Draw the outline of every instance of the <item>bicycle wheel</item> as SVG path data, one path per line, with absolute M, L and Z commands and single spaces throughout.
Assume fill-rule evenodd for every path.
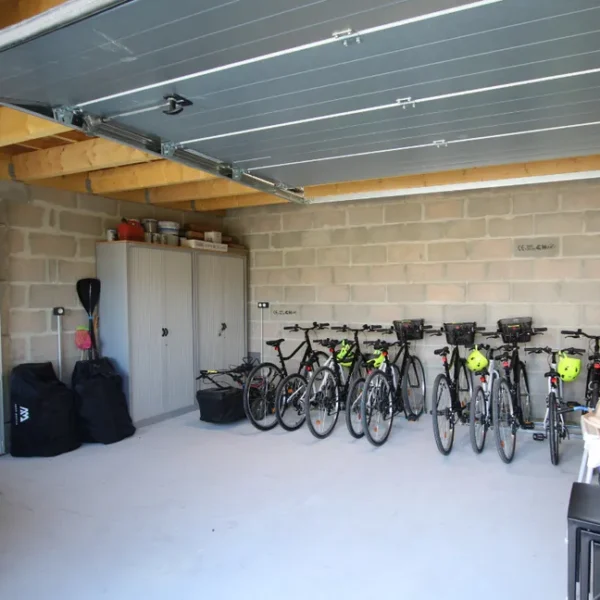
M 510 389 L 507 381 L 503 378 L 494 384 L 493 397 L 493 413 L 496 444 L 498 452 L 502 461 L 508 464 L 513 460 L 516 446 L 516 437 L 517 425 L 514 416 L 512 399 Z
M 551 463 L 556 466 L 559 462 L 560 425 L 560 422 L 558 416 L 558 404 L 555 392 L 551 392 L 548 397 L 548 413 L 549 417 L 548 432 L 548 438 L 549 442 Z
M 388 377 L 382 370 L 375 370 L 366 378 L 361 404 L 361 413 L 364 433 L 369 442 L 375 446 L 381 446 L 386 442 L 390 434 L 394 416 L 394 406 L 392 385 Z
M 302 374 L 294 373 L 283 379 L 278 387 L 276 394 L 276 417 L 279 424 L 286 430 L 291 432 L 295 431 L 301 427 L 306 419 L 305 404 L 305 397 L 307 385 L 306 379 Z
M 425 375 L 423 366 L 418 357 L 410 356 L 406 366 L 406 370 L 402 379 L 402 395 L 404 403 L 404 407 L 408 417 L 419 418 L 424 411 L 425 407 Z
M 307 392 L 306 399 L 306 421 L 309 429 L 314 436 L 320 439 L 323 439 L 330 435 L 334 428 L 339 416 L 340 408 L 339 390 L 335 373 L 331 368 L 324 366 L 316 370 L 310 381 Z
M 432 408 L 434 437 L 438 450 L 444 455 L 449 455 L 452 449 L 454 437 L 454 429 L 451 394 L 448 377 L 442 373 L 436 377 L 433 388 Z
M 530 398 L 528 378 L 525 364 L 521 361 L 519 363 L 519 372 L 520 374 L 519 379 L 520 383 L 517 392 L 517 400 L 521 409 L 522 417 L 524 422 L 529 424 L 532 420 L 532 415 Z
M 485 394 L 482 386 L 478 386 L 474 391 L 471 399 L 470 414 L 470 438 L 472 447 L 475 453 L 479 454 L 483 451 L 486 439 L 487 429 L 487 415 Z
M 361 411 L 361 403 L 362 395 L 364 390 L 365 382 L 365 378 L 359 378 L 354 381 L 351 386 L 348 393 L 348 399 L 345 414 L 346 424 L 350 433 L 354 438 L 359 439 L 364 436 Z
M 258 429 L 262 431 L 267 431 L 273 428 L 277 425 L 275 395 L 282 377 L 282 372 L 280 368 L 271 363 L 261 363 L 251 371 L 244 387 L 244 410 L 249 421 Z

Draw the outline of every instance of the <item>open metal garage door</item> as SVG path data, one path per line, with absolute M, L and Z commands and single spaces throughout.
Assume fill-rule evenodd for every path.
M 525 2 L 518 0 L 375 0 L 366 4 L 357 0 L 181 0 L 169 3 L 159 0 L 129 1 L 0 52 L 0 96 L 3 103 L 57 119 L 95 135 L 104 136 L 292 200 L 303 202 L 303 186 L 531 160 L 590 154 L 600 149 L 600 6 L 596 0 Z

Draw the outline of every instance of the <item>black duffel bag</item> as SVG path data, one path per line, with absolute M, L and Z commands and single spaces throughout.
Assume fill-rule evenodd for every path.
M 10 380 L 12 413 L 11 426 L 11 455 L 20 457 L 43 456 L 54 456 L 77 449 L 81 444 L 76 418 L 74 393 L 57 378 L 51 362 L 23 364 L 12 369 Z
M 196 395 L 200 412 L 200 420 L 208 422 L 221 424 L 230 423 L 246 418 L 243 406 L 243 392 L 240 388 L 228 387 L 226 388 L 211 388 L 198 391 Z
M 76 395 L 78 421 L 81 435 L 83 441 L 107 444 L 115 443 L 133 435 L 136 430 L 132 422 L 128 409 L 127 402 L 123 389 L 122 377 L 117 373 L 109 359 L 103 358 L 94 360 L 78 361 L 75 366 L 72 377 L 72 387 Z

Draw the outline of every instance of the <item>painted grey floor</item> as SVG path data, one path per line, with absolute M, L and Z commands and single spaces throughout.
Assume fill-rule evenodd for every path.
M 562 464 L 552 468 L 547 445 L 521 435 L 515 461 L 510 467 L 499 462 L 491 437 L 483 455 L 475 457 L 468 444 L 468 429 L 460 428 L 452 456 L 444 459 L 435 448 L 429 418 L 417 424 L 399 420 L 387 445 L 375 450 L 364 440 L 351 440 L 342 421 L 331 439 L 316 441 L 306 429 L 289 435 L 279 430 L 261 434 L 246 423 L 219 429 L 198 422 L 194 413 L 141 430 L 134 438 L 110 447 L 89 446 L 53 459 L 0 459 L 0 598 L 81 600 L 114 599 L 331 599 L 399 598 L 408 600 L 451 599 L 561 599 L 566 597 L 566 506 L 580 457 L 581 442 L 569 441 L 562 449 Z

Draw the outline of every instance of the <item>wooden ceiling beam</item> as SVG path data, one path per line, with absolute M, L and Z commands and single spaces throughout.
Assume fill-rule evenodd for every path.
M 307 198 L 321 198 L 329 196 L 334 196 L 354 194 L 367 194 L 377 192 L 476 183 L 482 183 L 510 179 L 515 179 L 591 171 L 600 171 L 600 155 L 594 155 L 493 166 L 477 167 L 447 171 L 402 176 L 378 179 L 345 182 L 306 187 L 305 192 Z
M 157 160 L 150 163 L 99 170 L 85 174 L 83 191 L 101 195 L 112 194 L 116 192 L 138 190 L 146 188 L 159 188 L 163 186 L 173 186 L 169 189 L 177 188 L 177 184 L 195 181 L 203 181 L 215 179 L 213 175 L 181 164 L 164 160 Z M 67 190 L 72 180 L 74 187 L 80 187 L 83 175 L 64 176 L 57 186 Z M 131 199 L 135 201 L 145 195 L 134 192 L 128 197 L 125 193 L 121 199 Z M 52 179 L 44 180 L 44 184 L 52 188 Z
M 63 134 L 70 131 L 70 129 L 53 121 L 44 119 L 6 107 L 0 107 L 0 147 L 12 145 L 50 136 Z
M 59 5 L 64 3 L 65 0 L 3 0 L 1 4 L 0 17 L 0 29 L 14 25 L 20 22 L 33 17 Z
M 78 173 L 158 160 L 157 157 L 136 149 L 112 141 L 96 138 L 85 141 L 13 156 L 14 178 L 21 181 L 40 180 Z
M 268 194 L 258 193 L 247 195 L 228 196 L 203 200 L 194 200 L 189 202 L 179 203 L 170 203 L 162 206 L 170 208 L 175 208 L 179 209 L 185 206 L 189 206 L 194 210 L 200 212 L 223 210 L 256 206 L 282 204 L 288 204 L 287 200 Z

